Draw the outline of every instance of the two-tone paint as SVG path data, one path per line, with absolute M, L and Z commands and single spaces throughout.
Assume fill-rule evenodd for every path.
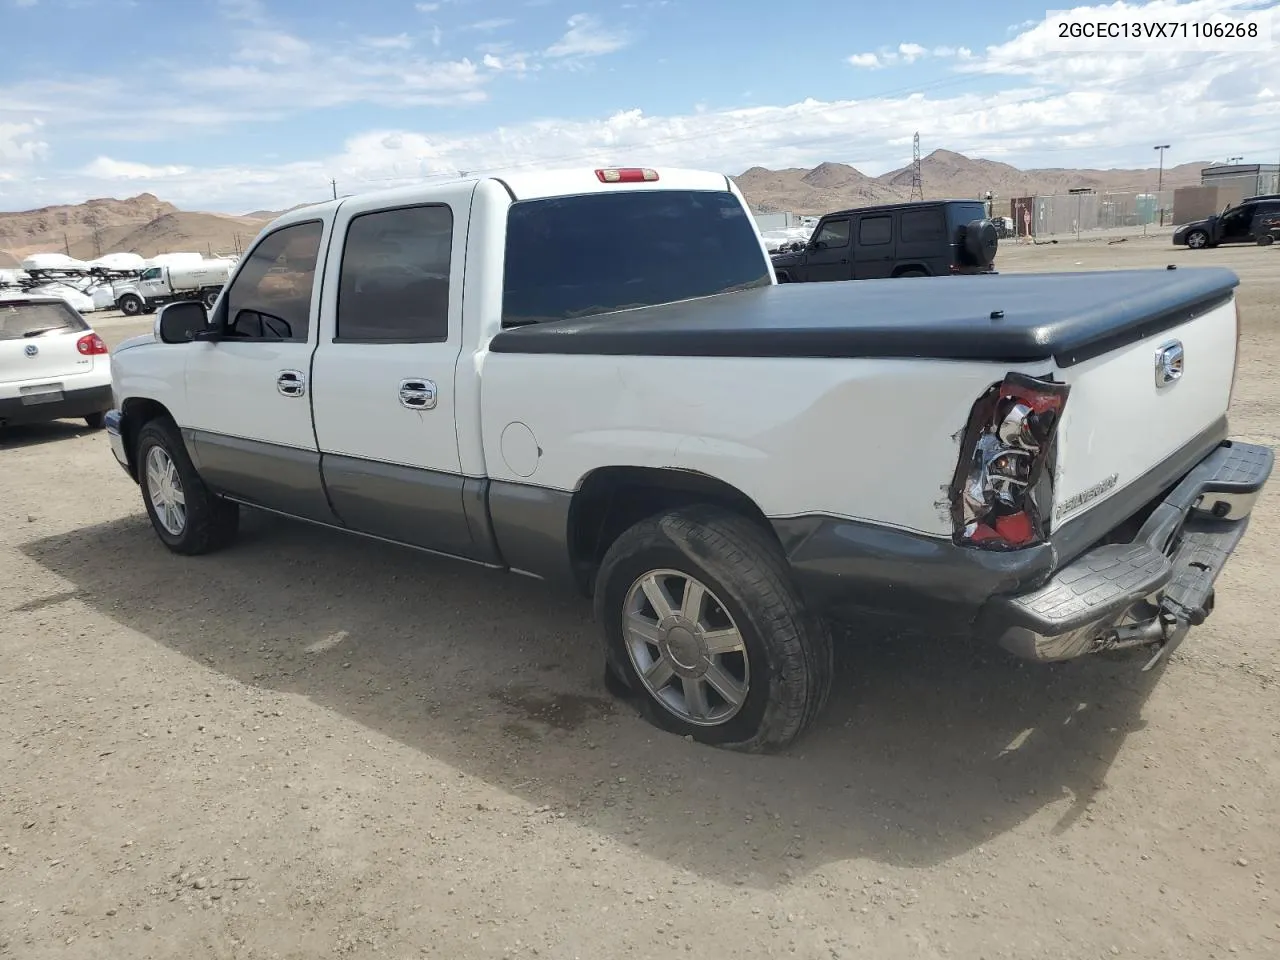
M 621 470 L 631 483 L 669 485 L 731 498 L 770 523 L 808 594 L 832 610 L 860 594 L 884 607 L 923 610 L 922 600 L 956 608 L 968 619 L 994 594 L 1013 592 L 1043 578 L 1116 525 L 1205 457 L 1224 437 L 1237 334 L 1232 273 L 1217 270 L 780 285 L 683 303 L 504 331 L 500 323 L 507 211 L 519 199 L 621 190 L 739 191 L 720 175 L 663 169 L 657 183 L 605 184 L 583 170 L 466 180 L 331 202 L 285 214 L 262 234 L 314 220 L 324 228 L 306 341 L 160 343 L 158 337 L 129 340 L 112 358 L 119 414 L 108 420 L 115 454 L 132 473 L 130 424 L 162 407 L 180 427 L 193 462 L 209 485 L 230 499 L 314 522 L 578 588 L 589 586 L 578 551 L 586 495 Z M 979 394 L 1011 371 L 1072 384 L 1055 463 L 1056 495 L 1070 504 L 1114 474 L 1118 479 L 1065 516 L 1051 543 L 1008 555 L 956 546 L 947 496 L 968 411 Z M 412 344 L 341 343 L 336 336 L 337 281 L 346 226 L 359 213 L 425 203 L 449 205 L 454 228 L 447 340 Z M 1173 337 L 1185 347 L 1185 374 L 1162 389 L 1152 376 L 1157 350 Z M 433 406 L 413 410 L 400 401 L 406 382 L 433 386 Z

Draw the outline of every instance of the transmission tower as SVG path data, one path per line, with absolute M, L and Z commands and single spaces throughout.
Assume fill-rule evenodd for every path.
M 920 150 L 920 138 L 917 131 L 913 137 L 913 156 L 912 171 L 911 200 L 923 200 L 922 168 Z

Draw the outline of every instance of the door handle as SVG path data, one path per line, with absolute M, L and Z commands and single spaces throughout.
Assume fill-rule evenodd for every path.
M 433 381 L 427 379 L 411 378 L 401 381 L 399 388 L 399 402 L 403 407 L 413 410 L 427 410 L 435 408 L 437 400 L 436 386 Z
M 282 395 L 288 397 L 302 397 L 305 393 L 305 376 L 301 371 L 291 370 L 284 370 L 279 373 L 276 382 L 278 392 Z

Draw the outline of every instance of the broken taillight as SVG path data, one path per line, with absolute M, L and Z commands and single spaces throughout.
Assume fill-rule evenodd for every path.
M 988 549 L 1014 549 L 1041 542 L 1046 534 L 1046 509 L 1052 504 L 1051 475 L 1046 469 L 1070 386 L 1011 372 L 1003 381 L 990 387 L 974 404 L 962 440 L 961 455 L 951 489 L 952 512 L 957 543 Z

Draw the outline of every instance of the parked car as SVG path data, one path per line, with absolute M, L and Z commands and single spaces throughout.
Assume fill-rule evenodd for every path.
M 1202 249 L 1230 243 L 1270 243 L 1280 228 L 1280 197 L 1265 196 L 1246 200 L 1234 207 L 1228 207 L 1220 214 L 1179 226 L 1172 234 L 1173 245 L 1183 245 L 1193 249 Z
M 1131 646 L 1162 656 L 1213 609 L 1213 587 L 1273 466 L 1271 449 L 1225 439 L 1238 339 L 1234 274 L 1221 268 L 956 278 L 945 283 L 778 284 L 740 191 L 722 175 L 682 170 L 603 169 L 512 174 L 344 198 L 282 215 L 257 239 L 211 312 L 196 301 L 163 307 L 154 332 L 117 346 L 111 363 L 118 406 L 106 419 L 112 453 L 137 484 L 158 539 L 175 554 L 204 554 L 232 543 L 245 506 L 541 580 L 592 599 L 611 677 L 631 689 L 648 719 L 672 732 L 745 750 L 789 744 L 820 712 L 833 682 L 833 619 L 863 628 L 868 607 L 944 632 L 978 633 L 1032 660 L 1059 660 Z
M 84 419 L 91 428 L 101 428 L 105 413 L 112 407 L 111 378 L 107 346 L 78 312 L 59 297 L 11 297 L 0 299 L 0 427 L 62 419 Z
M 985 202 L 978 200 L 939 200 L 872 206 L 823 215 L 806 246 L 798 252 L 774 254 L 772 261 L 779 282 L 801 282 L 937 276 L 993 272 L 1000 232 L 987 215 Z

